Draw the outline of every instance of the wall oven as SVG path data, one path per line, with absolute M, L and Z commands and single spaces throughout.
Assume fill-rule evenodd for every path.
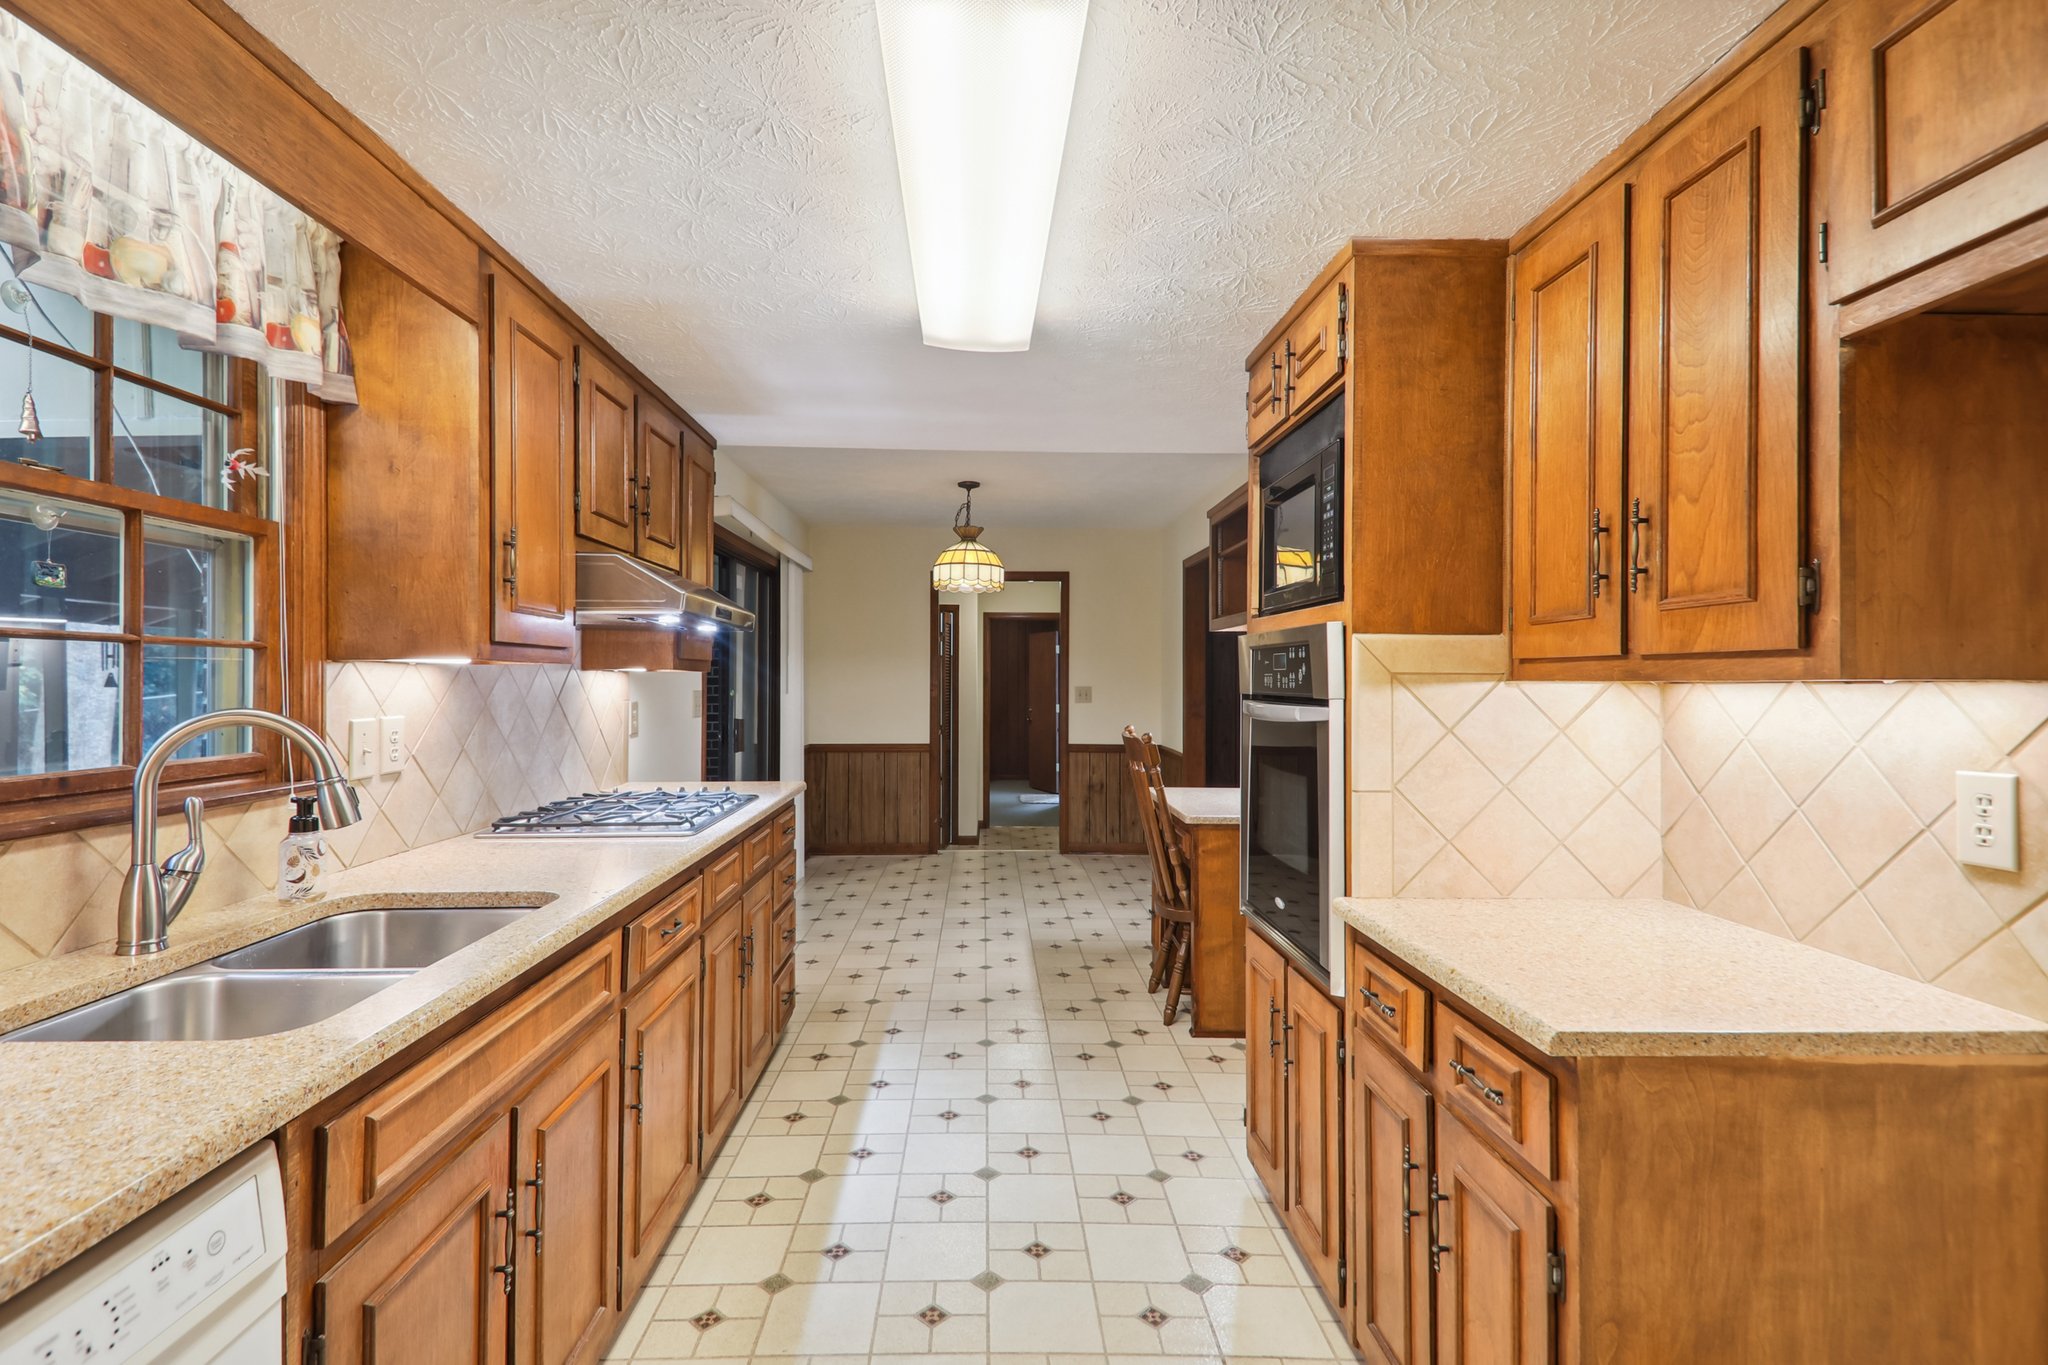
M 1260 535 L 1259 554 L 1259 611 L 1268 614 L 1341 600 L 1343 593 L 1344 498 L 1344 404 L 1342 390 L 1259 458 Z
M 1341 996 L 1344 989 L 1343 933 L 1333 903 L 1345 890 L 1344 628 L 1338 622 L 1245 636 L 1240 641 L 1241 701 L 1241 901 L 1244 912 L 1264 925 L 1298 964 Z

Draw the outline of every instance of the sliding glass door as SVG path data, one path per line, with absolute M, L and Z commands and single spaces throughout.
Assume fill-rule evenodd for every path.
M 706 678 L 704 768 L 707 781 L 760 781 L 780 778 L 781 623 L 779 605 L 779 567 L 729 547 L 722 538 L 715 555 L 714 589 L 757 615 L 753 632 L 720 631 L 714 643 L 712 666 Z

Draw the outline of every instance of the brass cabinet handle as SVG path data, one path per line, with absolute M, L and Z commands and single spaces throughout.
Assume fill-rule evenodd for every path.
M 1601 511 L 1597 506 L 1592 509 L 1590 539 L 1590 586 L 1592 598 L 1598 599 L 1602 594 L 1602 584 L 1612 576 L 1601 568 L 1604 561 L 1602 537 L 1610 533 L 1611 528 L 1603 524 Z
M 1377 993 L 1366 987 L 1362 986 L 1358 988 L 1361 995 L 1375 1010 L 1387 1019 L 1394 1019 L 1398 1013 L 1397 1007 L 1385 1002 Z
M 1404 1144 L 1402 1161 L 1403 1169 L 1401 1180 L 1403 1205 L 1404 1235 L 1408 1233 L 1414 1217 L 1418 1216 L 1422 1212 L 1412 1208 L 1410 1174 L 1423 1168 L 1412 1160 L 1412 1147 L 1408 1144 Z
M 1279 352 L 1275 351 L 1271 360 L 1272 394 L 1270 406 L 1273 412 L 1281 412 L 1283 403 L 1282 368 Z
M 782 1004 L 786 1007 L 792 1005 L 796 996 L 795 988 L 791 988 L 783 993 L 781 1000 Z
M 543 1163 L 537 1160 L 533 1177 L 524 1182 L 526 1186 L 534 1191 L 534 1226 L 523 1234 L 533 1240 L 534 1253 L 537 1258 L 541 1255 L 544 1230 L 545 1208 L 545 1198 L 543 1174 Z
M 651 476 L 642 479 L 638 487 L 638 506 L 643 528 L 651 523 L 652 504 L 651 491 Z
M 635 1101 L 626 1107 L 635 1114 L 635 1125 L 640 1126 L 644 1120 L 644 1044 L 637 1049 L 635 1062 L 627 1069 L 635 1075 Z
M 1283 1037 L 1286 1043 L 1282 1054 L 1283 1070 L 1290 1070 L 1295 1061 L 1292 1056 L 1291 1037 L 1293 1027 L 1290 1021 L 1283 1021 Z
M 505 570 L 502 581 L 509 592 L 516 594 L 517 576 L 517 553 L 518 533 L 516 526 L 508 531 L 503 542 L 505 553 Z
M 502 1276 L 504 1293 L 508 1296 L 513 1292 L 513 1285 L 516 1277 L 515 1252 L 516 1244 L 514 1232 L 516 1225 L 516 1194 L 512 1187 L 507 1187 L 504 1208 L 493 1212 L 493 1218 L 504 1220 L 503 1264 L 491 1266 L 492 1273 Z
M 1276 1054 L 1280 1045 L 1280 1037 L 1275 1028 L 1275 1024 L 1281 1012 L 1276 1000 L 1269 997 L 1269 1058 Z
M 678 915 L 670 925 L 659 931 L 659 937 L 665 940 L 684 929 L 684 922 Z
M 1455 1075 L 1474 1088 L 1487 1100 L 1497 1106 L 1503 1106 L 1506 1098 L 1504 1091 L 1491 1087 L 1482 1080 L 1474 1069 L 1453 1059 L 1447 1063 Z
M 1650 570 L 1643 561 L 1643 528 L 1650 524 L 1650 517 L 1643 512 L 1642 500 L 1638 497 L 1632 501 L 1630 517 L 1630 562 L 1628 570 L 1628 587 L 1631 594 L 1637 591 L 1639 582 L 1648 577 Z
M 1439 1192 L 1439 1177 L 1433 1174 L 1431 1178 L 1429 1227 L 1431 1263 L 1433 1271 L 1441 1271 L 1441 1257 L 1454 1249 L 1450 1244 L 1441 1241 L 1441 1221 L 1439 1205 L 1450 1201 L 1452 1197 Z
M 1295 378 L 1295 362 L 1296 358 L 1291 337 L 1285 342 L 1286 374 L 1285 392 L 1290 403 L 1296 387 Z

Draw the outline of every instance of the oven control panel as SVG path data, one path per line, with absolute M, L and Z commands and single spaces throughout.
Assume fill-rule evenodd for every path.
M 1311 698 L 1316 696 L 1312 650 L 1308 642 L 1250 646 L 1250 673 L 1248 690 L 1252 695 Z

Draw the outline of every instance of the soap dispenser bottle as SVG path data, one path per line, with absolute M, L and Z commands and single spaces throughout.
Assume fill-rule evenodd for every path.
M 327 853 L 313 796 L 296 796 L 292 798 L 296 811 L 289 820 L 288 832 L 279 847 L 279 865 L 276 891 L 279 901 L 296 902 L 316 899 L 324 894 L 323 875 Z

